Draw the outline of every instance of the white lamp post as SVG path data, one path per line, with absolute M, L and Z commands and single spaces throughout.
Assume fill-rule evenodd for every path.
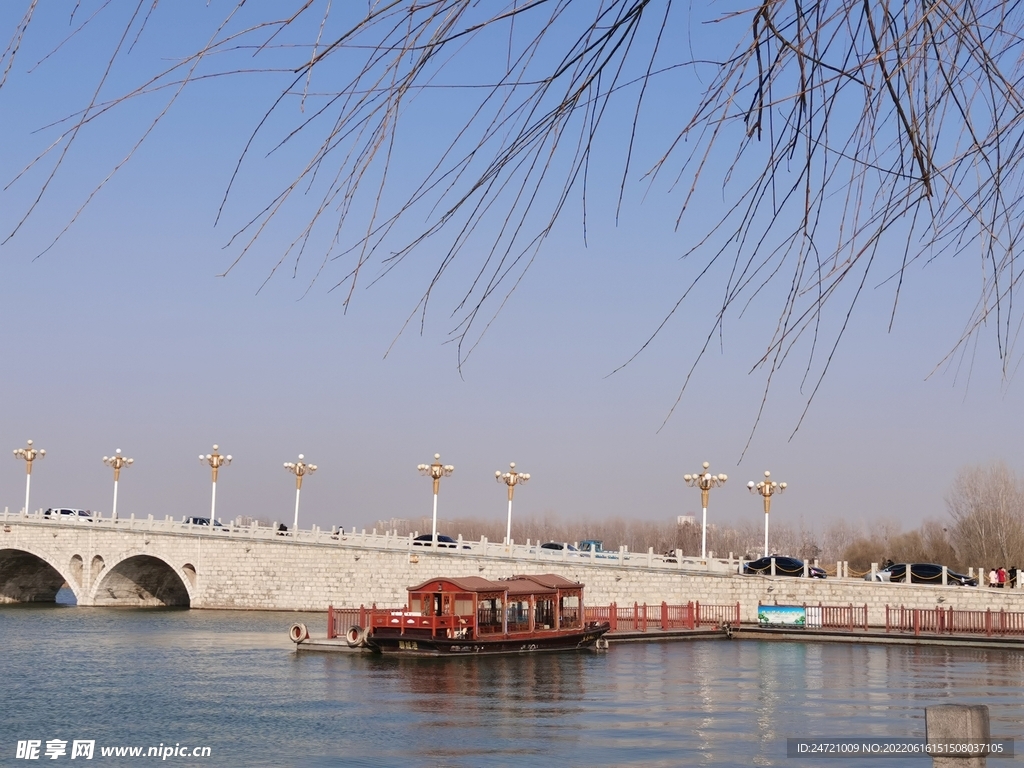
M 28 439 L 26 448 L 15 449 L 13 453 L 15 457 L 26 461 L 26 484 L 25 507 L 25 514 L 29 514 L 30 485 L 31 475 L 33 462 L 38 458 L 44 458 L 46 453 L 44 449 L 37 449 L 33 447 L 33 441 Z
M 114 456 L 104 456 L 102 460 L 104 464 L 114 469 L 114 482 L 112 512 L 112 519 L 117 520 L 117 501 L 119 476 L 121 469 L 133 465 L 134 459 L 122 457 L 120 449 L 116 449 Z
M 440 464 L 440 454 L 435 454 L 433 463 L 429 465 L 425 464 L 421 464 L 417 466 L 418 471 L 423 475 L 433 478 L 433 505 L 432 528 L 432 546 L 436 547 L 437 543 L 437 502 L 440 478 L 450 476 L 454 470 L 454 465 L 444 465 Z
M 219 469 L 230 464 L 232 460 L 232 455 L 222 455 L 218 452 L 219 446 L 216 444 L 213 445 L 213 454 L 199 454 L 199 460 L 209 465 L 212 471 L 212 488 L 211 505 L 210 526 L 212 531 L 216 520 L 215 515 L 216 493 L 218 474 Z
M 509 471 L 504 473 L 496 470 L 495 477 L 498 483 L 505 483 L 508 487 L 508 507 L 507 526 L 505 544 L 507 548 L 511 543 L 511 526 L 512 508 L 514 489 L 517 484 L 522 484 L 528 481 L 531 476 L 527 473 L 522 473 L 515 471 L 515 463 L 511 462 Z
M 297 537 L 300 495 L 302 482 L 304 476 L 313 474 L 317 469 L 317 465 L 305 463 L 303 454 L 299 454 L 298 458 L 298 462 L 285 462 L 283 467 L 296 476 L 296 490 L 294 520 L 292 534 L 293 537 Z
M 764 501 L 765 523 L 764 552 L 765 557 L 769 556 L 768 537 L 770 504 L 772 496 L 776 493 L 781 493 L 785 491 L 787 487 L 787 482 L 778 483 L 770 479 L 770 471 L 765 471 L 764 474 L 765 479 L 755 484 L 753 481 L 748 482 L 747 486 L 751 493 L 755 493 L 762 496 Z
M 727 480 L 727 474 L 712 475 L 708 472 L 709 462 L 705 461 L 702 465 L 702 472 L 692 475 L 688 474 L 684 475 L 684 480 L 688 486 L 700 488 L 702 500 L 702 526 L 701 557 L 702 561 L 706 561 L 707 510 L 710 488 L 722 486 Z

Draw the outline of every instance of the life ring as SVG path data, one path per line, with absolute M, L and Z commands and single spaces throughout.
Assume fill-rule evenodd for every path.
M 365 633 L 363 629 L 357 625 L 353 625 L 346 633 L 346 640 L 349 647 L 353 648 L 360 647 L 363 643 L 365 639 Z
M 300 622 L 292 625 L 289 631 L 289 636 L 292 641 L 297 644 L 305 640 L 309 639 L 310 636 L 306 626 Z

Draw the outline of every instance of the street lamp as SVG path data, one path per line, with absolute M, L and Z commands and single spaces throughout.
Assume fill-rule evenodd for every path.
M 433 480 L 433 506 L 432 529 L 432 546 L 436 547 L 437 541 L 437 502 L 440 478 L 450 476 L 454 470 L 454 465 L 444 465 L 440 464 L 440 454 L 434 454 L 434 463 L 429 465 L 425 464 L 419 464 L 417 468 L 421 475 L 430 476 Z
M 298 519 L 300 495 L 302 480 L 304 476 L 313 474 L 317 469 L 317 465 L 305 463 L 303 454 L 298 455 L 299 462 L 285 462 L 283 466 L 296 477 L 296 489 L 295 508 L 293 528 L 293 537 L 297 537 L 298 527 Z
M 112 520 L 117 520 L 117 501 L 119 476 L 121 469 L 133 465 L 134 459 L 122 457 L 120 449 L 116 449 L 115 455 L 109 457 L 105 455 L 102 460 L 104 464 L 114 469 L 114 483 L 112 513 Z
M 515 464 L 513 461 L 510 465 L 510 471 L 503 473 L 499 471 L 495 472 L 496 481 L 500 483 L 505 483 L 508 487 L 508 508 L 507 527 L 505 543 L 508 547 L 511 542 L 511 525 L 512 507 L 514 488 L 517 484 L 522 484 L 528 481 L 531 476 L 527 473 L 515 472 Z
M 204 462 L 210 466 L 212 471 L 212 487 L 210 523 L 211 531 L 215 523 L 215 519 L 216 489 L 217 485 L 218 471 L 222 466 L 226 466 L 230 464 L 232 460 L 232 455 L 222 455 L 218 452 L 219 446 L 214 444 L 212 454 L 199 455 L 200 462 Z
M 785 491 L 788 484 L 784 482 L 780 483 L 770 480 L 770 471 L 765 471 L 764 474 L 765 479 L 755 484 L 753 481 L 748 482 L 747 486 L 751 493 L 755 493 L 761 495 L 764 501 L 765 521 L 764 556 L 769 556 L 768 539 L 769 516 L 771 497 L 776 493 L 781 493 Z
M 38 458 L 44 458 L 46 453 L 44 449 L 37 449 L 33 447 L 33 441 L 28 439 L 26 448 L 20 448 L 13 451 L 15 457 L 26 461 L 26 485 L 25 508 L 25 514 L 29 514 L 30 482 L 33 462 Z
M 719 487 L 727 481 L 727 474 L 712 475 L 708 472 L 709 462 L 705 461 L 702 465 L 702 472 L 693 475 L 685 474 L 684 480 L 688 486 L 700 488 L 701 492 L 703 514 L 702 521 L 701 560 L 706 561 L 706 553 L 707 511 L 710 488 Z

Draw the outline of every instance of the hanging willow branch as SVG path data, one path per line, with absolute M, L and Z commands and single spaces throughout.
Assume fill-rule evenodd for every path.
M 48 150 L 29 166 L 49 164 L 48 176 L 11 235 L 36 211 L 81 132 L 131 99 L 169 93 L 140 144 L 188 85 L 203 79 L 256 74 L 279 91 L 243 146 L 218 215 L 219 219 L 262 141 L 280 149 L 299 143 L 307 155 L 291 181 L 233 233 L 235 263 L 252 252 L 286 211 L 303 208 L 308 215 L 272 269 L 316 253 L 315 275 L 344 290 L 346 307 L 371 266 L 371 281 L 424 253 L 437 261 L 410 320 L 425 321 L 428 304 L 443 280 L 463 286 L 451 309 L 460 365 L 538 254 L 557 220 L 581 205 L 584 235 L 595 192 L 614 188 L 618 217 L 624 197 L 639 183 L 678 190 L 681 252 L 692 265 L 692 280 L 680 289 L 680 306 L 702 281 L 721 293 L 721 307 L 709 326 L 704 351 L 723 332 L 723 322 L 760 296 L 779 301 L 776 323 L 758 363 L 766 372 L 765 394 L 789 354 L 803 341 L 809 406 L 865 288 L 893 286 L 891 325 L 910 265 L 963 255 L 979 261 L 978 301 L 948 359 L 962 355 L 985 325 L 993 330 L 1004 375 L 1010 371 L 1020 322 L 1013 308 L 1016 245 L 1022 226 L 1022 16 L 1017 2 L 821 0 L 770 0 L 721 14 L 716 4 L 697 11 L 666 0 L 513 0 L 503 5 L 463 0 L 373 2 L 356 18 L 350 4 L 305 0 L 277 18 L 258 18 L 240 1 L 217 21 L 207 43 L 130 91 L 101 101 L 106 76 L 153 32 L 153 2 L 140 0 L 127 16 L 104 80 Z M 450 138 L 412 184 L 398 157 L 417 141 L 404 116 L 456 91 L 469 106 L 458 122 L 444 125 Z M 652 156 L 648 123 L 670 98 L 689 103 L 688 115 Z M 5 83 L 33 24 L 34 0 L 18 23 L 0 63 Z M 703 34 L 735 45 L 698 60 L 693 52 Z M 724 202 L 714 220 L 695 204 L 712 189 Z M 119 11 L 101 2 L 72 35 Z M 608 166 L 617 153 L 619 168 L 609 185 Z M 651 339 L 671 321 L 672 307 Z

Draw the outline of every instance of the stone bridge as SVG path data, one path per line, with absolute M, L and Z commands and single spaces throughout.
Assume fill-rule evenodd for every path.
M 407 587 L 438 576 L 481 576 L 494 580 L 515 574 L 555 572 L 585 584 L 587 604 L 680 604 L 692 601 L 724 605 L 740 604 L 743 621 L 756 621 L 758 603 L 848 605 L 868 605 L 871 623 L 884 623 L 884 606 L 987 608 L 1024 611 L 1024 591 L 895 584 L 873 584 L 857 579 L 803 579 L 738 575 L 738 561 L 711 559 L 705 565 L 694 559 L 631 552 L 589 553 L 549 550 L 536 546 L 460 540 L 454 547 L 436 550 L 414 544 L 411 537 L 361 532 L 334 533 L 315 529 L 282 535 L 268 527 L 216 527 L 187 525 L 169 519 L 65 520 L 5 512 L 0 523 L 0 603 L 52 601 L 65 583 L 82 606 L 180 606 L 234 609 L 324 611 L 327 606 L 404 605 Z

